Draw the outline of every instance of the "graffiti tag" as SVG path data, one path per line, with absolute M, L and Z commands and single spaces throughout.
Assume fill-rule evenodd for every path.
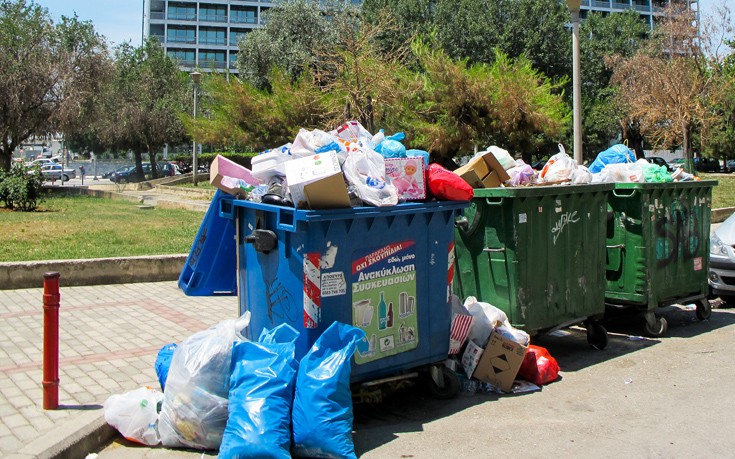
M 559 220 L 552 229 L 553 240 L 554 246 L 558 238 L 561 234 L 566 226 L 570 223 L 575 223 L 579 221 L 579 219 L 577 216 L 577 211 L 572 212 L 567 212 L 561 215 Z

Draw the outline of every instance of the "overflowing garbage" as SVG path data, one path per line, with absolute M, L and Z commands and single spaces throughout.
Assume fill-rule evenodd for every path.
M 191 335 L 180 344 L 163 346 L 156 361 L 155 369 L 164 393 L 148 387 L 110 396 L 104 404 L 105 420 L 127 439 L 144 445 L 219 451 L 219 458 L 274 457 L 356 457 L 352 438 L 353 412 L 351 381 L 352 358 L 358 347 L 369 340 L 362 329 L 335 321 L 318 337 L 309 351 L 299 362 L 296 357 L 296 343 L 300 333 L 286 323 L 263 331 L 257 342 L 243 338 L 244 331 L 249 325 L 250 317 L 248 312 L 238 319 L 226 320 L 210 328 Z M 452 299 L 453 309 L 448 358 L 444 365 L 454 371 L 466 391 L 471 384 L 484 390 L 505 393 L 534 390 L 558 378 L 559 368 L 552 356 L 544 349 L 530 344 L 528 334 L 511 326 L 505 314 L 498 308 L 470 297 L 462 304 L 456 294 Z M 527 381 L 514 381 L 519 374 Z

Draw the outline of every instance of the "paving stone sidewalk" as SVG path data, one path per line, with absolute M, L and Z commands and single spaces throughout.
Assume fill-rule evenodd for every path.
M 102 418 L 102 405 L 108 396 L 144 386 L 159 387 L 153 365 L 158 351 L 166 343 L 177 342 L 224 319 L 236 317 L 238 312 L 237 297 L 188 297 L 172 282 L 124 284 L 64 288 L 62 272 L 60 295 L 60 363 L 59 410 L 49 411 L 42 409 L 43 328 L 43 288 L 6 291 L 0 291 L 0 333 L 4 338 L 0 347 L 0 457 L 43 457 L 73 432 Z

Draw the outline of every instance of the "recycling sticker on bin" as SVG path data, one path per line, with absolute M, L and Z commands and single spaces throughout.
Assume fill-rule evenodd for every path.
M 414 349 L 418 346 L 418 328 L 416 294 L 416 266 L 415 241 L 401 241 L 374 248 L 357 250 L 353 253 L 352 268 L 352 315 L 353 325 L 365 331 L 367 337 L 358 343 L 354 359 L 358 365 Z

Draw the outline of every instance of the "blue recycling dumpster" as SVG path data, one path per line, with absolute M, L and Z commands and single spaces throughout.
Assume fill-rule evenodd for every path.
M 390 207 L 365 207 L 323 210 L 302 210 L 240 200 L 223 202 L 223 214 L 230 212 L 237 225 L 238 272 L 240 313 L 252 312 L 248 338 L 256 340 L 262 330 L 285 322 L 300 331 L 296 357 L 301 358 L 326 328 L 335 321 L 351 324 L 363 329 L 368 337 L 359 344 L 353 360 L 352 382 L 365 381 L 445 360 L 448 352 L 451 315 L 451 283 L 453 275 L 454 219 L 470 202 L 442 202 L 406 203 Z

